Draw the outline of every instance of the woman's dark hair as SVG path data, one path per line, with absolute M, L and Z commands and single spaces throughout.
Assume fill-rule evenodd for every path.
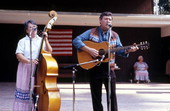
M 105 12 L 101 13 L 101 14 L 99 18 L 102 19 L 104 15 L 105 16 L 112 16 L 114 15 L 110 12 Z
M 29 20 L 25 22 L 24 25 L 24 26 L 25 31 L 28 27 L 29 22 L 30 23 L 34 25 L 37 25 L 35 21 L 31 20 Z

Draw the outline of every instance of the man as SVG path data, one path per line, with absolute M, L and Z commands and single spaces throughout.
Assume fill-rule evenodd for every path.
M 113 58 L 113 59 L 109 61 L 110 68 L 108 68 L 108 63 L 106 63 L 104 62 L 99 65 L 96 66 L 89 70 L 90 76 L 90 84 L 93 107 L 93 110 L 96 111 L 103 111 L 103 107 L 101 102 L 102 90 L 102 84 L 104 84 L 108 97 L 109 92 L 111 92 L 111 94 L 110 98 L 108 100 L 108 106 L 108 110 L 114 111 L 118 111 L 117 104 L 115 87 L 116 77 L 114 71 L 114 64 L 115 58 Z M 114 15 L 110 12 L 104 12 L 100 14 L 99 20 L 100 26 L 95 28 L 90 29 L 86 31 L 80 35 L 76 37 L 73 41 L 73 45 L 80 51 L 84 51 L 88 53 L 94 58 L 99 57 L 99 51 L 92 47 L 90 47 L 84 44 L 83 41 L 92 41 L 96 43 L 100 43 L 106 41 L 110 41 L 110 48 L 111 46 L 113 48 L 122 47 L 121 40 L 120 42 L 119 36 L 116 32 L 112 31 L 111 32 L 111 37 L 109 28 L 110 29 L 112 22 L 112 15 Z M 120 55 L 124 57 L 128 57 L 129 53 L 128 55 L 129 52 L 133 52 L 137 50 L 137 47 L 131 47 L 131 49 L 124 51 L 126 50 L 121 50 L 115 53 L 119 55 Z M 110 99 L 111 101 L 111 105 L 109 105 L 110 104 L 109 100 Z M 110 85 L 108 83 L 108 81 L 110 81 Z M 109 86 L 111 86 L 109 89 L 108 85 Z M 110 74 L 107 73 L 110 72 Z M 110 69 L 112 70 L 107 70 Z

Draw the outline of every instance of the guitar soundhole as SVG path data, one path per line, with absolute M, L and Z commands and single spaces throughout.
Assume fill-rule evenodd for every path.
M 105 54 L 105 50 L 104 49 L 100 49 L 99 52 L 100 57 L 101 56 Z

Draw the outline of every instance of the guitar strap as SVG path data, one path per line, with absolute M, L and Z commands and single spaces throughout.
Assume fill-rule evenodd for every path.
M 99 41 L 99 29 L 98 28 L 100 27 L 96 27 L 91 29 L 91 34 L 90 32 L 91 36 L 98 38 Z M 111 40 L 111 41 L 115 41 L 117 38 L 118 34 L 116 32 L 112 31 Z M 92 39 L 92 38 L 88 39 L 94 42 L 98 42 Z

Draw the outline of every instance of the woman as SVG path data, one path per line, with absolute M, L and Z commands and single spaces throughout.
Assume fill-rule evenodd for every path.
M 134 65 L 135 77 L 135 79 L 137 82 L 138 83 L 141 81 L 149 83 L 151 81 L 149 79 L 148 66 L 146 62 L 144 62 L 143 56 L 140 56 L 139 55 L 138 60 Z
M 24 25 L 25 25 L 26 36 L 19 40 L 16 51 L 16 58 L 17 58 L 19 62 L 17 71 L 16 86 L 15 95 L 15 99 L 14 103 L 13 108 L 14 111 L 28 111 L 33 110 L 33 107 L 30 107 L 34 104 L 30 104 L 30 92 L 31 84 L 33 85 L 34 83 L 34 78 L 31 76 L 34 71 L 35 66 L 37 66 L 34 64 L 38 64 L 39 60 L 38 59 L 40 49 L 42 41 L 42 38 L 37 35 L 37 25 L 33 20 L 30 20 L 26 21 Z M 44 50 L 48 51 L 48 52 L 52 53 L 52 48 L 49 43 L 47 36 L 48 38 L 48 36 L 46 32 L 43 33 L 44 37 L 44 41 L 43 46 Z M 33 89 L 33 88 L 31 89 L 32 91 Z M 32 51 L 29 50 L 31 49 Z M 32 70 L 31 68 L 32 66 Z

